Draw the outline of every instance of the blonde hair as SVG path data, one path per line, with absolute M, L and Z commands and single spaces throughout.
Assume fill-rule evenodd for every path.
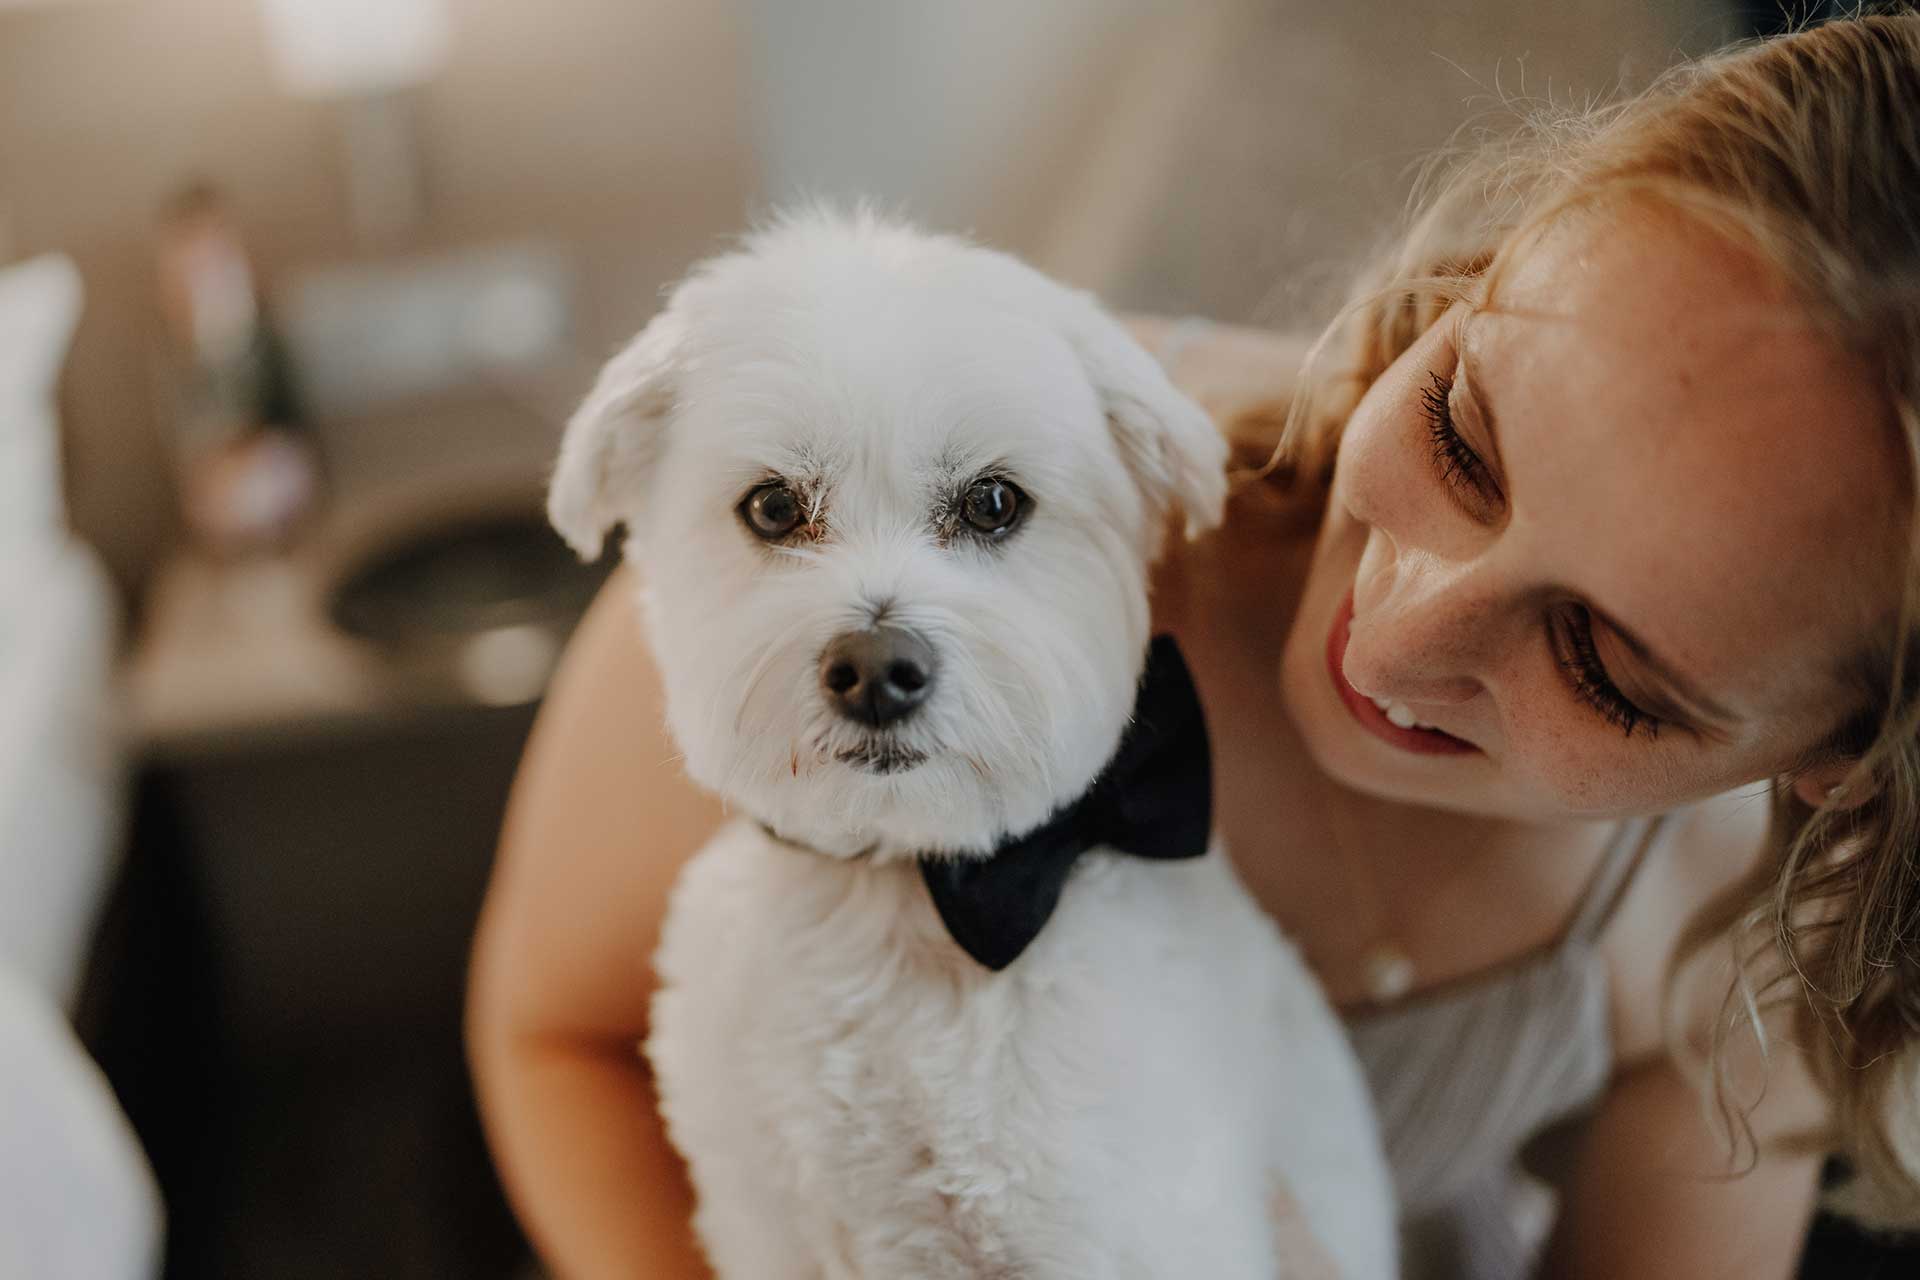
M 1506 266 L 1549 224 L 1574 210 L 1649 202 L 1694 220 L 1770 263 L 1836 343 L 1863 356 L 1880 380 L 1914 467 L 1908 495 L 1920 490 L 1920 15 L 1904 6 L 1730 49 L 1669 71 L 1644 92 L 1596 110 L 1531 109 L 1512 133 L 1445 154 L 1424 177 L 1408 228 L 1323 337 L 1287 412 L 1254 413 L 1236 425 L 1240 443 L 1273 450 L 1255 474 L 1263 487 L 1323 502 L 1342 428 L 1361 395 L 1452 303 L 1483 301 Z M 1765 1012 L 1783 1007 L 1799 1026 L 1798 1042 L 1830 1100 L 1835 1131 L 1824 1139 L 1876 1187 L 1882 1220 L 1920 1220 L 1920 1152 L 1901 1152 L 1892 1134 L 1916 1120 L 1892 1112 L 1903 1071 L 1920 1088 L 1920 612 L 1920 515 L 1915 518 L 1894 629 L 1870 639 L 1843 671 L 1857 701 L 1795 767 L 1854 759 L 1845 787 L 1871 797 L 1856 807 L 1807 806 L 1783 780 L 1774 780 L 1768 848 L 1757 870 L 1692 921 L 1680 944 L 1681 963 L 1730 944 L 1738 972 L 1724 1011 L 1705 1054 L 1710 1100 L 1732 1143 L 1751 1149 L 1751 1130 L 1724 1068 L 1729 1026 L 1745 1025 L 1758 1037 Z

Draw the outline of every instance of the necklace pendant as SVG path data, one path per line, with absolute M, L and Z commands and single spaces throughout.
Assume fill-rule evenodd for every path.
M 1363 960 L 1362 979 L 1369 996 L 1376 1004 L 1388 1004 L 1405 996 L 1413 987 L 1416 975 L 1413 961 L 1405 952 L 1391 942 L 1383 942 L 1369 949 Z

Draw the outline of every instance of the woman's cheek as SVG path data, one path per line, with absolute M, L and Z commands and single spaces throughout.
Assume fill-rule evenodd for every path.
M 1671 759 L 1657 760 L 1649 754 L 1641 731 L 1630 740 L 1620 731 L 1602 723 L 1588 726 L 1576 718 L 1581 710 L 1576 706 L 1561 714 L 1528 716 L 1523 724 L 1509 724 L 1503 773 L 1537 798 L 1548 813 L 1603 816 L 1659 811 L 1701 791 L 1702 783 L 1683 767 L 1676 770 Z
M 1525 775 L 1529 788 L 1555 812 L 1570 813 L 1592 812 L 1608 807 L 1605 793 L 1614 791 L 1607 765 L 1593 749 L 1591 742 L 1584 742 L 1561 726 L 1540 726 L 1531 731 L 1509 737 L 1509 761 Z

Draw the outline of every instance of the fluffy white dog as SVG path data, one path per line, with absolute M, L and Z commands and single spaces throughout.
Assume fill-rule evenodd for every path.
M 587 556 L 621 523 L 686 769 L 739 813 L 685 869 L 666 922 L 648 1053 L 671 1134 L 693 1171 L 699 1236 L 727 1280 L 1277 1277 L 1271 1195 L 1281 1177 L 1347 1280 L 1391 1276 L 1397 1251 L 1389 1187 L 1358 1065 L 1314 981 L 1206 840 L 1205 746 L 1176 655 L 1148 638 L 1147 571 L 1172 511 L 1196 532 L 1222 513 L 1224 444 L 1208 420 L 1096 304 L 1003 255 L 870 217 L 796 215 L 696 270 L 636 341 L 610 363 L 566 431 L 549 499 L 554 525 Z

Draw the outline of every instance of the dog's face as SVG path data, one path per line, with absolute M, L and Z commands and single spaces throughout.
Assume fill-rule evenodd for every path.
M 1200 410 L 1170 387 L 1156 364 L 1092 303 L 1003 255 L 872 221 L 813 217 L 789 222 L 695 272 L 630 348 L 614 359 L 568 428 L 549 499 L 554 524 L 585 554 L 595 554 L 611 525 L 623 522 L 668 700 L 668 720 L 692 776 L 783 835 L 834 852 L 976 851 L 1036 824 L 1088 785 L 1116 746 L 1132 704 L 1148 633 L 1146 574 L 1169 508 L 1184 510 L 1190 531 L 1216 523 L 1224 496 L 1224 443 Z

